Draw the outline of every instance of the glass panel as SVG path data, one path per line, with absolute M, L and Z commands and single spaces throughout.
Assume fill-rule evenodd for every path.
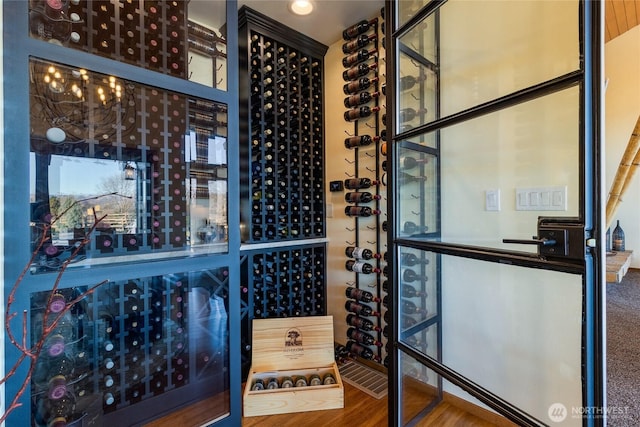
M 89 241 L 74 258 L 75 265 L 112 261 L 115 255 L 122 261 L 132 261 L 154 252 L 227 252 L 227 105 L 184 96 L 86 70 L 32 59 L 31 64 L 30 97 L 32 238 L 33 248 L 41 253 L 34 266 L 33 271 L 57 270 L 89 233 Z
M 439 388 L 439 376 L 432 371 L 426 368 L 413 358 L 404 353 L 400 352 L 399 356 L 400 390 L 400 396 L 399 400 L 400 404 L 401 418 L 402 425 L 406 425 L 415 417 L 438 400 L 440 391 Z
M 464 244 L 537 253 L 535 245 L 502 244 L 502 238 L 528 239 L 537 234 L 536 226 L 539 215 L 564 216 L 579 216 L 579 87 L 574 87 L 547 96 L 440 130 L 441 230 L 436 228 L 435 213 L 437 197 L 435 179 L 428 178 L 425 182 L 415 181 L 401 185 L 398 208 L 401 233 L 407 220 L 416 225 L 413 237 L 435 237 L 439 231 L 443 242 Z M 429 227 L 423 236 L 415 235 L 425 227 Z M 428 169 L 433 162 L 420 167 Z
M 400 247 L 398 271 L 398 278 L 395 282 L 399 287 L 400 300 L 398 304 L 400 319 L 400 340 L 409 345 L 437 359 L 437 335 L 436 326 L 426 329 L 433 324 L 439 314 L 438 309 L 438 262 L 435 254 L 404 247 Z
M 400 0 L 396 2 L 397 6 L 397 11 L 398 27 L 404 25 L 409 19 L 413 18 L 419 10 L 427 4 L 428 4 L 430 0 Z
M 397 196 L 397 217 L 399 221 L 398 233 L 400 237 L 420 236 L 425 237 L 438 233 L 438 158 L 433 151 L 425 152 L 423 148 L 411 142 L 401 142 L 397 149 L 397 183 L 398 187 Z
M 448 116 L 474 106 L 576 70 L 580 67 L 578 27 L 578 2 L 541 2 L 536 0 L 512 2 L 467 2 L 455 1 L 447 2 L 423 22 L 398 38 L 398 50 L 400 54 L 400 76 L 410 75 L 414 77 L 426 76 L 427 86 L 432 78 L 420 68 L 431 62 L 436 63 L 440 79 L 440 116 Z M 399 108 L 410 106 L 419 113 L 426 107 L 427 112 L 416 119 L 428 122 L 438 117 L 428 106 L 431 96 L 425 93 L 418 99 L 425 104 L 417 107 L 409 104 L 411 100 L 399 92 Z M 435 55 L 435 37 L 436 19 L 440 19 L 438 27 L 439 59 Z M 414 64 L 407 65 L 408 60 Z
M 136 424 L 155 415 L 135 405 L 153 399 L 162 412 L 177 408 L 194 400 L 207 398 L 207 412 L 201 424 L 229 413 L 228 269 L 219 269 L 182 273 L 107 283 L 88 293 L 87 286 L 40 292 L 31 295 L 31 339 L 34 345 L 42 345 L 42 351 L 36 361 L 31 390 L 34 407 L 34 425 L 53 425 L 50 408 L 58 408 L 57 416 L 63 416 L 67 425 L 82 419 L 92 420 L 108 418 L 115 426 Z M 59 315 L 59 321 L 49 334 L 43 328 L 45 324 L 51 325 Z M 74 405 L 76 410 L 63 411 Z M 64 306 L 78 299 L 74 305 Z
M 398 103 L 397 110 L 399 115 L 396 117 L 397 133 L 403 133 L 423 124 L 430 122 L 438 118 L 437 91 L 437 77 L 436 52 L 434 31 L 435 27 L 434 20 L 435 15 L 431 15 L 413 28 L 406 34 L 398 39 L 398 70 L 399 77 L 396 90 Z
M 442 348 L 444 364 L 549 425 L 553 425 L 555 420 L 549 418 L 551 405 L 561 403 L 568 409 L 581 407 L 581 364 L 582 276 L 442 255 L 441 259 L 442 291 Z M 582 426 L 582 419 L 567 419 L 563 425 Z
M 187 2 L 183 1 L 134 0 L 117 1 L 91 0 L 82 1 L 54 0 L 30 0 L 28 18 L 31 37 L 109 58 L 224 90 L 227 84 L 226 43 L 226 2 L 221 0 Z

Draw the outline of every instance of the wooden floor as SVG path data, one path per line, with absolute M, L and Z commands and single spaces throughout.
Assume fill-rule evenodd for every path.
M 242 418 L 242 427 L 338 427 L 345 427 L 357 425 L 361 427 L 383 427 L 387 425 L 387 398 L 376 399 L 345 382 L 345 407 L 341 409 L 334 409 L 328 410 Z M 492 427 L 506 424 L 487 421 L 471 414 L 445 401 L 438 406 L 424 419 L 416 426 L 423 427 Z M 181 410 L 147 425 L 146 427 L 200 427 L 207 424 L 210 419 L 210 413 L 209 409 L 212 402 L 205 400 L 197 404 Z M 424 406 L 425 402 L 416 401 L 415 404 L 420 407 Z

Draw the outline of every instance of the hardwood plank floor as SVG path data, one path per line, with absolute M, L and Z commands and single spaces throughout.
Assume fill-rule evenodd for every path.
M 387 426 L 388 409 L 387 404 L 387 398 L 376 399 L 347 383 L 344 383 L 345 391 L 344 399 L 345 407 L 341 409 L 335 409 L 242 418 L 242 427 L 348 427 L 356 425 L 360 427 L 382 427 Z M 504 419 L 492 422 L 472 414 L 445 400 L 441 403 L 424 419 L 418 423 L 415 427 L 491 427 L 513 425 Z M 218 405 L 224 401 L 219 396 L 201 401 L 148 424 L 144 427 L 200 427 L 207 424 L 211 421 L 212 405 Z M 428 396 L 407 395 L 409 401 L 404 403 L 408 413 L 416 413 L 428 403 Z

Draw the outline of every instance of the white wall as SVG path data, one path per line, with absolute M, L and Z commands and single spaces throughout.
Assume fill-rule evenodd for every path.
M 625 149 L 640 112 L 640 25 L 609 42 L 605 46 L 605 76 L 609 80 L 605 95 L 606 108 L 605 117 L 606 193 L 608 194 Z M 620 224 L 625 232 L 627 250 L 634 250 L 631 267 L 640 268 L 640 171 L 637 171 L 631 183 L 623 196 L 618 209 L 613 218 L 611 229 L 615 227 L 616 220 L 620 220 Z

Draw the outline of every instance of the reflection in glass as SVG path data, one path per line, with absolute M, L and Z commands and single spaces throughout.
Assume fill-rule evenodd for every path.
M 31 341 L 36 343 L 43 338 L 43 349 L 36 360 L 30 395 L 34 404 L 33 426 L 52 425 L 53 415 L 46 409 L 66 399 L 75 405 L 75 411 L 63 414 L 68 425 L 82 425 L 83 419 L 110 421 L 115 425 L 137 425 L 168 410 L 174 410 L 194 400 L 208 398 L 207 411 L 199 422 L 204 423 L 229 413 L 229 370 L 228 299 L 229 277 L 227 268 L 214 269 L 139 278 L 106 283 L 84 298 L 63 315 L 50 334 L 46 335 L 44 329 L 67 304 L 87 291 L 87 286 L 60 289 L 52 296 L 49 291 L 31 293 Z M 138 407 L 137 403 L 155 399 L 154 408 L 163 408 L 153 413 Z
M 406 354 L 401 352 L 399 356 L 400 374 L 400 390 L 401 396 L 398 401 L 402 403 L 400 409 L 401 415 L 401 425 L 406 425 L 415 417 L 422 413 L 425 409 L 441 399 L 440 392 L 442 391 L 438 388 L 439 376 L 411 357 Z
M 220 89 L 226 91 L 226 2 L 221 0 L 201 1 L 154 1 L 138 0 L 118 2 L 99 0 L 76 1 L 42 0 L 30 0 L 29 5 L 29 32 L 31 37 L 67 47 L 87 51 L 91 53 Z
M 438 189 L 438 160 L 433 151 L 424 152 L 425 148 L 411 141 L 400 143 L 398 147 L 397 167 L 397 184 L 399 189 L 397 206 L 398 216 L 398 234 L 403 237 L 425 237 L 434 236 L 438 231 L 438 214 L 437 210 L 439 194 Z
M 206 252 L 227 251 L 227 108 L 224 104 L 193 98 L 78 68 L 31 59 L 30 75 L 32 241 L 35 249 L 43 237 L 47 240 L 33 270 L 42 271 L 58 269 L 90 231 L 92 238 L 73 261 L 78 262 L 118 255 L 133 255 L 152 252 L 183 251 L 199 247 Z

